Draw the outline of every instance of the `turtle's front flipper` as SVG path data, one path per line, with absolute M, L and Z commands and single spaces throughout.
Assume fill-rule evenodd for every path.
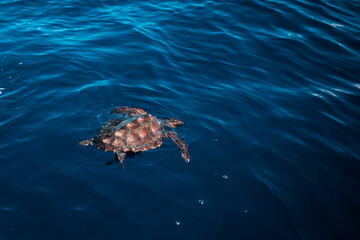
M 93 145 L 93 142 L 94 138 L 89 139 L 85 140 L 84 140 L 78 143 L 80 145 L 84 146 Z
M 173 118 L 169 118 L 171 119 L 164 119 L 165 121 L 165 125 L 172 128 L 175 128 L 184 124 L 185 123 L 181 121 L 181 120 Z
M 125 106 L 127 107 L 118 107 L 110 111 L 109 113 L 114 114 L 124 114 L 132 116 L 137 116 L 147 114 L 147 112 L 139 108 L 133 108 L 129 107 Z
M 121 164 L 123 170 L 125 170 L 125 165 L 124 161 L 126 154 L 127 153 L 121 152 L 117 152 L 116 155 L 118 160 Z
M 188 151 L 188 147 L 185 145 L 185 141 L 178 136 L 176 132 L 172 131 L 170 131 L 166 133 L 168 138 L 169 136 L 177 145 L 181 150 L 182 157 L 183 157 L 186 162 L 189 162 L 190 160 L 190 156 Z

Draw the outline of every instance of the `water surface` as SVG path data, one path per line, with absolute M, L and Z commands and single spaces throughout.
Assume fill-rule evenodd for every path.
M 360 5 L 358 1 L 299 0 L 295 1 L 113 1 L 109 0 L 85 1 L 5 1 L 0 3 L 0 239 L 164 239 L 360 239 L 360 211 L 360 147 L 359 143 L 360 63 Z M 173 117 L 186 122 L 177 132 L 189 146 L 191 163 L 184 162 L 176 145 L 169 139 L 160 148 L 126 159 L 126 170 L 122 172 L 120 164 L 106 165 L 115 155 L 92 147 L 84 148 L 76 144 L 81 140 L 93 137 L 110 117 L 108 111 L 117 106 L 139 107 L 160 118 Z

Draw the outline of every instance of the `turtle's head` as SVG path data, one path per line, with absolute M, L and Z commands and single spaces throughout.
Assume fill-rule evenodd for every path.
M 167 126 L 173 128 L 175 128 L 184 124 L 184 122 L 180 121 L 182 120 L 172 118 L 170 119 L 166 119 L 165 124 Z

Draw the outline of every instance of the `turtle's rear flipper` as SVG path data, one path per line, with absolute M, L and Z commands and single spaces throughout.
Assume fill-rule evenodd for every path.
M 95 139 L 92 138 L 90 139 L 84 140 L 78 143 L 80 145 L 84 146 L 93 145 L 93 140 Z
M 129 107 L 125 106 L 127 107 L 118 107 L 110 111 L 109 113 L 114 114 L 124 114 L 132 116 L 138 116 L 142 115 L 147 114 L 147 112 L 139 108 L 133 108 Z
M 121 164 L 123 170 L 125 170 L 125 165 L 124 161 L 126 154 L 127 153 L 122 152 L 118 152 L 117 151 L 116 156 L 118 160 Z

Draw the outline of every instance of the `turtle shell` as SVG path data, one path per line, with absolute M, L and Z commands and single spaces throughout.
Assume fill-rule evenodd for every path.
M 164 125 L 155 117 L 150 114 L 145 114 L 147 115 L 135 116 L 130 118 L 122 121 L 118 120 L 112 120 L 105 125 L 96 137 L 96 144 L 99 148 L 103 148 L 107 151 L 115 151 L 113 152 L 121 151 L 126 152 L 130 151 L 135 152 L 150 150 L 160 146 L 165 138 L 164 133 Z

